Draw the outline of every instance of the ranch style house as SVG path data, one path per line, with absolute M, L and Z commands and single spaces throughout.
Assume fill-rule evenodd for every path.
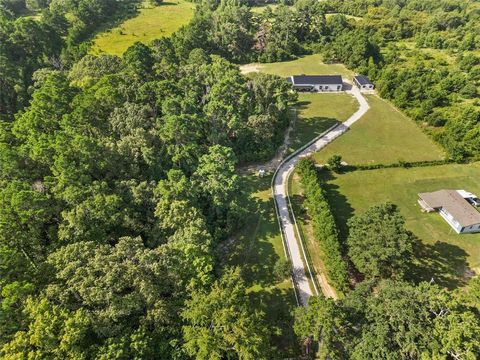
M 474 206 L 480 205 L 480 201 L 475 195 L 462 190 L 441 190 L 433 192 L 418 194 L 419 198 L 418 202 L 424 211 L 429 212 L 437 211 L 457 233 L 473 233 L 480 232 L 480 212 Z
M 342 91 L 343 87 L 343 78 L 339 75 L 296 75 L 292 76 L 288 76 L 286 80 L 293 85 L 293 88 L 298 91 L 325 92 L 338 91 Z

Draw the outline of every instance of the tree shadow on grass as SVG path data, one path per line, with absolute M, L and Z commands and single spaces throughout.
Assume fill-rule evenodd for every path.
M 297 111 L 297 117 L 294 124 L 294 128 L 293 135 L 291 139 L 290 147 L 293 149 L 297 149 L 304 145 L 318 136 L 334 125 L 340 122 L 339 120 L 334 118 L 318 116 L 302 117 Z M 310 102 L 304 101 L 297 103 L 297 110 L 301 110 L 307 107 Z
M 114 29 L 118 27 L 127 20 L 134 18 L 140 14 L 141 5 L 142 1 L 138 1 L 138 6 L 132 6 L 126 7 L 122 10 L 119 10 L 113 17 L 105 19 L 102 23 L 95 28 L 90 35 L 91 40 L 95 38 L 95 36 L 104 32 L 109 32 Z
M 342 243 L 342 251 L 345 255 L 346 247 L 346 240 L 348 237 L 349 232 L 347 224 L 349 219 L 354 216 L 354 210 L 348 200 L 348 198 L 339 191 L 339 186 L 331 182 L 336 179 L 336 173 L 323 169 L 318 172 L 319 179 L 322 183 L 321 185 L 325 192 L 329 204 L 339 231 L 339 238 Z
M 280 231 L 276 214 L 273 200 L 270 196 L 271 177 L 261 177 L 249 176 L 241 178 L 241 186 L 243 193 L 241 204 L 246 210 L 246 226 L 237 234 L 223 244 L 221 244 L 217 250 L 217 257 L 219 262 L 223 265 L 240 266 L 245 280 L 249 286 L 259 285 L 263 287 L 273 286 L 276 282 L 273 275 L 274 266 L 280 258 L 275 250 L 272 240 L 281 241 L 280 236 Z M 261 196 L 252 196 L 261 192 Z
M 244 273 L 246 281 L 252 284 L 258 284 L 264 287 L 272 286 L 276 282 L 273 275 L 276 262 L 280 259 L 271 241 L 275 236 L 281 236 L 277 218 L 276 217 L 273 200 L 267 201 L 256 200 L 257 210 L 257 226 L 254 230 L 254 234 L 247 236 L 248 240 L 244 244 Z
M 409 279 L 417 282 L 422 281 L 429 281 L 433 280 L 436 284 L 452 289 L 456 288 L 465 284 L 468 280 L 464 275 L 471 272 L 468 265 L 467 260 L 468 254 L 461 248 L 455 245 L 446 242 L 438 241 L 433 244 L 425 244 L 418 238 L 414 247 L 415 259 L 408 270 L 407 275 Z
M 278 358 L 295 357 L 299 355 L 299 351 L 298 340 L 293 330 L 294 318 L 293 309 L 296 307 L 294 289 L 290 288 L 285 288 L 271 287 L 273 288 L 263 289 L 259 291 L 250 293 L 250 298 L 252 306 L 256 309 L 262 311 L 265 315 L 265 319 L 270 328 L 272 351 L 271 358 Z M 285 301 L 287 299 L 290 301 Z

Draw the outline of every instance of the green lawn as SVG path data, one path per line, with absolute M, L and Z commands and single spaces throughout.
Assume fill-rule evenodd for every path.
M 427 192 L 443 189 L 463 189 L 480 194 L 480 163 L 464 165 L 454 164 L 406 169 L 398 168 L 349 172 L 344 174 L 328 174 L 329 178 L 325 186 L 343 238 L 347 235 L 346 221 L 349 217 L 364 211 L 370 206 L 384 202 L 389 201 L 398 205 L 407 222 L 407 227 L 417 235 L 421 241 L 417 254 L 421 259 L 417 265 L 409 274 L 418 279 L 430 280 L 433 276 L 438 283 L 451 287 L 455 287 L 463 284 L 470 270 L 480 271 L 480 234 L 456 234 L 444 220 L 437 213 L 422 213 L 417 201 L 417 193 L 422 192 Z
M 299 93 L 299 98 L 296 108 L 296 116 L 293 134 L 292 132 L 291 150 L 297 149 L 326 130 L 337 122 L 342 122 L 348 119 L 358 108 L 358 103 L 354 97 L 345 93 Z
M 326 64 L 322 62 L 321 55 L 317 54 L 309 55 L 295 60 L 283 62 L 260 64 L 259 63 L 246 65 L 244 67 L 254 68 L 258 71 L 266 73 L 273 74 L 284 77 L 286 76 L 304 74 L 311 75 L 315 74 L 330 75 L 335 75 L 339 74 L 348 77 L 352 77 L 353 73 L 341 64 Z
M 270 8 L 273 12 L 278 6 L 278 4 L 268 4 L 266 5 L 252 6 L 251 8 L 251 12 L 255 14 L 262 14 L 268 8 Z
M 94 40 L 91 52 L 95 54 L 106 53 L 121 56 L 125 51 L 129 47 L 138 41 L 147 44 L 153 40 L 165 36 L 169 36 L 183 25 L 187 24 L 193 15 L 194 4 L 183 0 L 176 0 L 171 2 L 166 2 L 160 6 L 152 7 L 148 7 L 144 6 L 136 17 L 125 21 L 117 27 L 98 35 Z
M 352 96 L 345 93 L 299 93 L 299 99 L 296 108 L 296 118 L 294 131 L 292 135 L 290 151 L 297 149 L 320 134 L 339 121 L 344 121 L 358 109 L 358 103 Z M 288 75 L 297 74 L 340 74 L 349 77 L 353 74 L 341 64 L 326 64 L 322 62 L 320 55 L 316 54 L 303 57 L 293 61 L 264 64 L 250 64 L 242 66 L 242 70 L 245 74 L 251 71 L 257 71 L 276 75 L 284 77 Z
M 250 201 L 243 203 L 248 209 L 246 216 L 247 225 L 234 237 L 218 248 L 217 255 L 221 260 L 223 266 L 241 266 L 243 274 L 250 287 L 250 293 L 255 304 L 264 311 L 270 324 L 277 329 L 279 334 L 274 336 L 278 358 L 292 357 L 297 355 L 298 345 L 292 330 L 293 322 L 292 312 L 296 305 L 295 295 L 290 278 L 279 282 L 273 277 L 273 271 L 276 261 L 285 257 L 282 241 L 270 188 L 271 176 L 260 178 L 255 175 L 243 175 L 241 179 L 241 187 Z
M 348 164 L 375 164 L 382 163 L 386 164 L 398 162 L 399 160 L 406 161 L 436 160 L 444 158 L 444 152 L 411 120 L 387 102 L 373 95 L 368 95 L 368 101 L 371 107 L 367 114 L 351 127 L 351 130 L 339 138 L 315 155 L 316 162 L 324 163 L 332 154 L 340 154 Z

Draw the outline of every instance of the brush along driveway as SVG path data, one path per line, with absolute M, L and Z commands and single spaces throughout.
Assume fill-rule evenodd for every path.
M 294 224 L 289 212 L 287 193 L 287 184 L 289 175 L 300 158 L 308 156 L 320 150 L 348 130 L 350 126 L 361 118 L 368 111 L 369 106 L 366 100 L 358 89 L 354 87 L 348 92 L 356 98 L 360 105 L 359 109 L 345 122 L 336 126 L 311 142 L 297 152 L 280 165 L 275 175 L 273 182 L 273 189 L 274 197 L 278 211 L 278 216 L 286 247 L 292 263 L 294 284 L 298 295 L 298 300 L 301 305 L 306 306 L 309 297 L 314 294 L 308 280 L 302 257 L 302 250 L 296 237 Z M 335 292 L 326 281 L 321 281 L 322 292 L 327 296 L 331 296 Z

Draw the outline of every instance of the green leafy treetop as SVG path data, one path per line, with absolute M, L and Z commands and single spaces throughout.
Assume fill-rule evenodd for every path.
M 238 268 L 227 270 L 223 275 L 212 287 L 209 292 L 199 291 L 192 294 L 192 299 L 186 302 L 186 307 L 182 313 L 182 318 L 187 322 L 183 329 L 186 352 L 197 360 L 219 360 L 227 358 L 237 358 L 243 360 L 267 359 L 267 330 L 263 322 L 263 314 L 256 312 L 250 307 L 246 288 Z
M 348 248 L 348 254 L 356 267 L 361 272 L 368 278 L 379 278 L 402 277 L 404 271 L 411 260 L 413 253 L 413 245 L 415 241 L 414 235 L 405 228 L 405 221 L 395 205 L 390 203 L 374 206 L 369 209 L 363 214 L 355 216 L 349 220 L 348 224 L 349 228 L 349 236 L 347 240 Z

